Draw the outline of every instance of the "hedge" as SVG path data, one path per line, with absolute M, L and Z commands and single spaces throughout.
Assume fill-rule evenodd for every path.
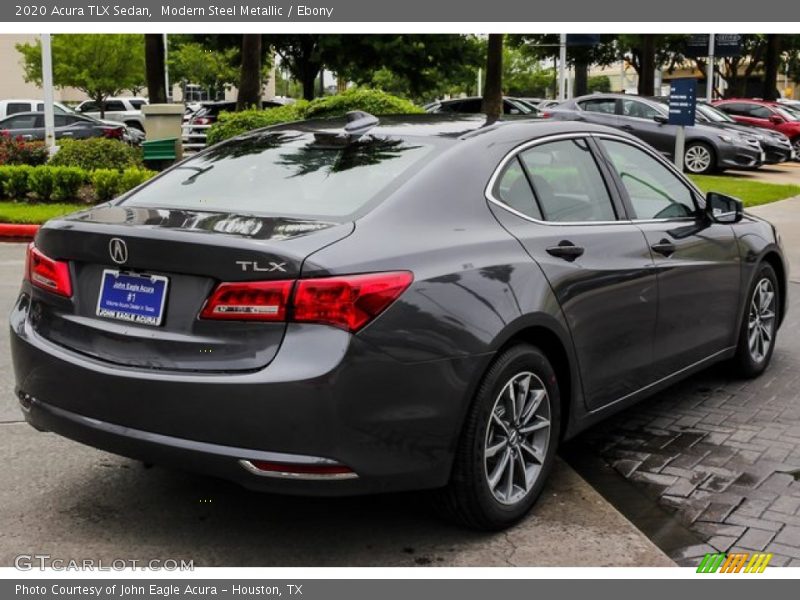
M 135 187 L 154 176 L 157 172 L 136 167 L 128 168 L 122 171 L 115 169 L 98 169 L 91 171 L 75 167 L 41 166 L 33 167 L 26 165 L 0 166 L 0 197 L 4 196 L 16 200 L 32 200 L 44 203 L 52 201 L 63 202 L 70 202 L 86 200 L 80 196 L 84 186 L 88 185 L 89 198 L 100 202 L 106 201 Z
M 254 109 L 233 113 L 221 112 L 218 121 L 208 130 L 207 143 L 212 144 L 252 130 L 278 124 L 312 118 L 340 117 L 353 110 L 362 110 L 377 116 L 393 114 L 416 114 L 425 112 L 409 101 L 379 90 L 353 88 L 341 94 L 318 98 L 310 102 L 302 100 L 290 105 L 262 110 Z
M 48 164 L 54 166 L 78 167 L 86 170 L 109 169 L 124 170 L 130 168 L 143 168 L 142 151 L 138 148 L 134 148 L 119 140 L 104 138 L 90 138 L 83 140 L 59 140 L 59 150 L 50 160 Z

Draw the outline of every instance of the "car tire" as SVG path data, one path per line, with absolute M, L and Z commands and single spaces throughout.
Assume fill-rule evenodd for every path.
M 690 142 L 686 147 L 684 153 L 684 170 L 694 174 L 708 174 L 716 170 L 717 167 L 716 154 L 713 148 L 709 145 L 703 142 Z
M 792 146 L 794 150 L 795 156 L 794 160 L 797 162 L 800 162 L 800 136 L 799 136 L 792 140 L 791 139 Z
M 759 267 L 749 290 L 744 308 L 736 353 L 732 363 L 736 375 L 746 378 L 753 378 L 762 374 L 769 364 L 774 350 L 779 319 L 780 291 L 776 274 L 772 266 L 763 262 Z
M 552 469 L 559 440 L 560 424 L 560 400 L 558 383 L 554 370 L 547 357 L 536 347 L 520 343 L 504 351 L 487 371 L 466 417 L 456 453 L 450 483 L 438 494 L 438 506 L 447 517 L 471 528 L 482 530 L 500 530 L 511 526 L 527 514 L 540 494 Z

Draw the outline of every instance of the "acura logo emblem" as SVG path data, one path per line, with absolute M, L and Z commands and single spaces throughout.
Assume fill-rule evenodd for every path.
M 109 242 L 109 253 L 112 261 L 118 264 L 122 264 L 128 261 L 128 250 L 125 241 L 119 238 L 112 238 Z

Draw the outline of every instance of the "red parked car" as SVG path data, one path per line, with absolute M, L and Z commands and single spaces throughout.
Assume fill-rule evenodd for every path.
M 776 102 L 762 100 L 733 98 L 713 102 L 714 106 L 726 113 L 740 123 L 779 131 L 790 139 L 794 148 L 795 160 L 800 159 L 800 114 Z

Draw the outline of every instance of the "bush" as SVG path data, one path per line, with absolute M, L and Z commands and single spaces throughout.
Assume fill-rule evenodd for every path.
M 87 181 L 88 175 L 84 170 L 76 167 L 51 167 L 54 178 L 54 191 L 53 195 L 56 200 L 63 202 L 70 201 L 76 199 L 81 186 Z
M 6 196 L 13 199 L 24 199 L 29 191 L 29 175 L 35 168 L 27 165 L 18 165 L 3 167 L 5 173 L 3 185 L 3 191 Z
M 90 174 L 90 180 L 95 192 L 98 202 L 104 202 L 110 200 L 116 195 L 119 188 L 122 176 L 121 172 L 115 169 L 97 169 Z
M 119 194 L 126 192 L 138 186 L 154 176 L 156 172 L 148 169 L 130 168 L 122 172 L 119 182 L 119 186 L 117 192 Z
M 0 165 L 26 165 L 35 166 L 44 164 L 47 161 L 48 153 L 44 142 L 36 141 L 24 141 L 21 136 L 12 137 L 6 130 L 0 133 Z
M 33 193 L 40 202 L 47 202 L 50 200 L 54 190 L 54 175 L 52 167 L 45 166 L 41 166 L 30 170 L 28 177 L 28 190 Z
M 217 122 L 208 130 L 207 141 L 212 144 L 252 130 L 282 123 L 311 118 L 322 118 L 344 116 L 348 111 L 361 110 L 375 115 L 402 114 L 415 114 L 425 112 L 409 101 L 379 90 L 361 89 L 355 88 L 338 95 L 319 98 L 309 102 L 301 100 L 294 104 L 265 110 L 248 110 L 235 113 L 221 113 Z
M 103 138 L 92 138 L 84 140 L 61 140 L 60 149 L 51 159 L 49 163 L 52 166 L 61 166 L 78 167 L 89 171 L 97 169 L 115 169 L 120 171 L 133 167 L 141 167 L 143 164 L 140 150 L 132 147 L 119 140 Z

